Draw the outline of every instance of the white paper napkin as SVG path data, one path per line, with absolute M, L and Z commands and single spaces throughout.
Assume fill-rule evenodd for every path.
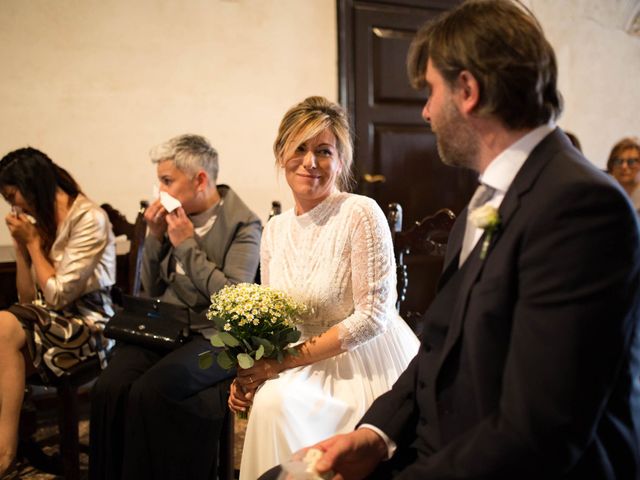
M 159 197 L 161 203 L 168 213 L 170 213 L 176 209 L 181 206 L 181 202 L 171 195 L 164 191 L 161 191 Z
M 303 453 L 300 451 L 293 454 L 291 458 L 287 461 L 282 462 L 282 466 L 283 470 L 278 479 L 279 480 L 326 480 L 333 478 L 334 474 L 330 471 L 320 475 L 315 468 L 317 461 L 323 456 L 323 452 L 317 449 L 312 448 Z

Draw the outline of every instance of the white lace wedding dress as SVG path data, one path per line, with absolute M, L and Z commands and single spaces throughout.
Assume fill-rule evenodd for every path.
M 389 389 L 417 352 L 419 341 L 395 310 L 396 292 L 396 274 L 391 237 L 384 214 L 371 198 L 345 193 L 334 193 L 311 211 L 297 217 L 291 210 L 271 219 L 265 228 L 261 246 L 261 271 L 263 283 L 287 292 L 311 308 L 301 324 L 302 340 L 317 335 L 338 324 L 344 353 L 310 365 L 287 370 L 264 384 L 257 392 L 249 417 L 242 457 L 240 480 L 254 480 L 268 469 L 288 459 L 293 452 L 335 434 L 351 431 L 375 398 Z

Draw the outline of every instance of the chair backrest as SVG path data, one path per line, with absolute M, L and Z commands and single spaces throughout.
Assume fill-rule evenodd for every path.
M 107 214 L 112 225 L 113 232 L 115 236 L 125 235 L 131 244 L 128 252 L 117 256 L 117 262 L 116 285 L 119 289 L 121 293 L 125 293 L 131 295 L 138 295 L 140 292 L 140 274 L 143 248 L 146 232 L 146 224 L 143 217 L 144 211 L 148 205 L 148 201 L 140 201 L 140 207 L 134 223 L 129 223 L 123 214 L 108 204 L 102 204 L 101 207 Z
M 411 265 L 413 269 L 418 270 L 421 265 L 433 266 L 436 262 L 435 269 L 431 268 L 427 274 L 433 277 L 435 272 L 435 278 L 428 279 L 428 284 L 435 286 L 441 269 L 450 231 L 455 220 L 455 215 L 450 209 L 442 209 L 416 222 L 408 228 L 403 230 L 402 207 L 396 203 L 389 204 L 387 216 L 392 235 L 397 269 L 397 282 L 398 298 L 396 306 L 398 310 L 412 327 L 417 328 L 413 324 L 424 311 L 416 311 L 403 309 L 403 304 L 408 300 L 409 296 L 428 296 L 432 293 L 431 297 L 422 302 L 427 304 L 435 293 L 435 289 L 431 292 L 426 292 L 421 289 L 410 290 L 409 283 L 409 268 L 406 257 L 410 255 L 415 258 Z M 420 272 L 423 276 L 425 272 Z
M 268 217 L 267 222 L 273 217 L 277 215 L 281 214 L 282 210 L 281 203 L 275 200 L 271 202 L 271 206 Z M 254 283 L 261 284 L 261 278 L 260 263 L 258 266 L 254 280 Z

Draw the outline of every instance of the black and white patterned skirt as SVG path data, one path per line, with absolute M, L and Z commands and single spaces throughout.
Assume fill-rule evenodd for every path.
M 106 352 L 110 346 L 100 333 L 108 320 L 114 314 L 111 299 L 108 289 L 102 289 L 85 295 L 61 311 L 52 310 L 36 304 L 14 304 L 7 310 L 18 318 L 26 333 L 28 350 L 34 366 L 45 384 L 51 383 L 52 375 L 59 377 L 80 363 L 97 355 L 100 357 L 103 368 L 106 364 Z M 97 328 L 90 328 L 91 324 Z

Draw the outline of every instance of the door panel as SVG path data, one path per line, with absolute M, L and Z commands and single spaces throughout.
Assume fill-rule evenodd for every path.
M 418 28 L 429 19 L 456 5 L 460 1 L 434 0 L 361 1 L 339 0 L 340 83 L 342 104 L 348 108 L 354 129 L 356 192 L 373 197 L 385 212 L 392 201 L 403 206 L 405 227 L 442 208 L 448 208 L 458 214 L 467 203 L 476 185 L 476 174 L 470 171 L 443 165 L 438 156 L 435 137 L 420 115 L 426 99 L 426 92 L 411 89 L 406 72 L 406 57 L 409 45 Z M 409 269 L 409 290 L 403 311 L 424 311 L 435 293 L 435 285 L 441 269 L 441 260 L 432 258 L 408 259 Z

